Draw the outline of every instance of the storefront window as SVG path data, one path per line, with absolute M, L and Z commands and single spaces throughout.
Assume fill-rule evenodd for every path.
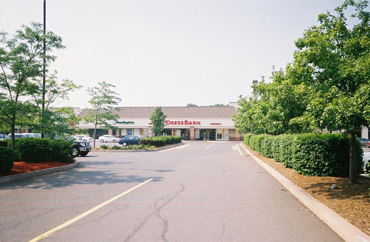
M 127 135 L 132 135 L 132 129 L 127 129 Z

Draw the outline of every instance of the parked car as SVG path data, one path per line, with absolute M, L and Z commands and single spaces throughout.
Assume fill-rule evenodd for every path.
M 128 145 L 139 144 L 140 139 L 142 139 L 142 137 L 138 136 L 129 135 L 125 137 L 121 139 L 120 139 L 118 143 L 123 145 L 125 147 Z
M 77 141 L 83 141 L 92 142 L 93 140 L 92 138 L 86 135 L 76 135 L 74 136 Z
M 78 157 L 79 155 L 82 156 L 86 156 L 91 150 L 90 142 L 86 141 L 81 141 L 75 140 L 73 141 L 72 152 L 73 156 Z
M 121 139 L 116 137 L 117 136 L 109 135 L 102 135 L 104 136 L 100 136 L 99 139 L 100 142 L 103 143 L 111 142 L 115 143 L 119 141 Z
M 370 151 L 368 152 L 364 152 L 363 160 L 364 164 L 364 170 L 367 170 L 365 171 L 370 172 Z
M 25 135 L 29 138 L 41 138 L 41 135 L 38 133 L 23 133 L 23 135 Z
M 24 138 L 29 138 L 28 135 L 21 133 L 14 133 L 14 137 L 15 139 Z M 11 140 L 12 136 L 12 135 L 10 134 L 8 135 Z
M 370 142 L 370 140 L 365 138 L 359 138 L 359 139 L 361 146 L 365 146 L 367 142 Z
M 10 139 L 8 135 L 2 134 L 0 134 L 0 140 L 5 140 Z
M 365 147 L 370 148 L 370 141 L 365 143 Z

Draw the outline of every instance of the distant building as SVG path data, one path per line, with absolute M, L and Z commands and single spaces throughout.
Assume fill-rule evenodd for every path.
M 234 114 L 236 114 L 236 108 L 233 106 L 226 106 L 222 107 L 161 107 L 164 114 L 167 115 L 165 128 L 163 134 L 168 135 L 173 135 L 181 137 L 185 140 L 214 140 L 237 141 L 242 140 L 241 135 L 237 132 L 232 119 Z M 114 110 L 113 113 L 118 114 L 120 117 L 117 122 L 110 123 L 119 129 L 115 131 L 102 129 L 104 128 L 99 126 L 95 139 L 104 134 L 111 134 L 120 137 L 128 135 L 140 135 L 150 137 L 154 136 L 151 131 L 152 125 L 150 119 L 155 107 L 120 107 L 118 111 Z M 92 137 L 94 125 L 92 123 L 88 124 L 81 123 L 75 127 L 82 129 L 88 129 Z M 87 110 L 83 109 L 79 114 L 82 119 L 87 114 Z

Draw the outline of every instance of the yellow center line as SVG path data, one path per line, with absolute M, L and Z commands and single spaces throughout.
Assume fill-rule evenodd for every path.
M 62 229 L 75 222 L 81 219 L 99 209 L 125 195 L 147 183 L 151 181 L 154 178 L 151 178 L 144 182 L 114 197 L 87 211 L 64 223 L 63 224 L 56 227 L 33 239 L 28 242 L 36 242 L 41 240 L 49 236 L 55 232 Z
M 203 150 L 206 150 L 214 144 L 212 144 L 210 145 Z

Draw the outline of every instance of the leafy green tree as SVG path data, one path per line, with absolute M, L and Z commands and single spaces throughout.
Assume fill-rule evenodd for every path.
M 198 107 L 198 105 L 190 103 L 185 106 L 187 107 Z
M 41 131 L 41 122 L 45 134 L 50 137 L 54 137 L 56 133 L 57 134 L 72 133 L 74 129 L 71 129 L 71 123 L 77 123 L 81 120 L 74 112 L 73 108 L 67 107 L 56 108 L 51 106 L 61 99 L 68 100 L 69 98 L 69 93 L 77 89 L 83 88 L 81 87 L 83 86 L 74 84 L 74 82 L 68 79 L 61 80 L 59 83 L 56 76 L 57 72 L 55 71 L 53 74 L 47 77 L 46 82 L 45 88 L 46 92 L 45 98 L 45 102 L 44 118 L 41 118 L 42 112 L 42 102 L 43 102 L 40 98 L 43 89 L 42 84 L 42 79 L 35 79 L 35 88 L 39 91 L 32 94 L 33 102 L 38 108 L 38 113 L 37 118 L 35 118 L 29 126 L 33 126 L 35 131 Z
M 356 155 L 362 155 L 355 153 L 355 128 L 362 126 L 368 126 L 370 122 L 370 96 L 369 92 L 370 80 L 370 13 L 364 10 L 368 5 L 368 1 L 360 1 L 346 0 L 343 4 L 335 9 L 336 14 L 327 13 L 319 15 L 319 26 L 313 26 L 304 32 L 303 37 L 297 40 L 295 44 L 298 49 L 294 54 L 294 62 L 288 66 L 287 71 L 296 81 L 302 83 L 310 94 L 310 101 L 306 110 L 305 116 L 313 125 L 322 129 L 326 128 L 330 130 L 345 130 L 350 136 L 350 183 L 357 183 Z M 346 16 L 349 7 L 354 7 L 354 12 L 351 16 L 356 23 L 351 29 Z
M 268 134 L 276 135 L 286 133 L 298 133 L 310 131 L 310 125 L 306 122 L 291 122 L 304 114 L 307 104 L 306 93 L 305 89 L 295 85 L 282 71 L 274 72 L 272 74 L 272 83 L 267 83 L 263 80 L 259 83 L 253 85 L 253 97 L 245 98 L 241 96 L 239 102 L 238 100 L 239 107 L 233 120 L 235 125 L 241 133 Z
M 162 107 L 156 107 L 152 114 L 151 113 L 150 119 L 152 123 L 153 127 L 151 129 L 153 133 L 155 133 L 156 136 L 160 135 L 163 131 L 164 130 L 165 122 L 167 116 L 165 115 L 164 114 L 161 108 Z
M 119 115 L 113 113 L 113 110 L 120 110 L 115 107 L 121 100 L 118 96 L 118 94 L 110 89 L 115 87 L 114 85 L 107 83 L 105 81 L 97 83 L 100 85 L 97 87 L 93 87 L 86 89 L 91 97 L 89 102 L 93 108 L 87 110 L 87 114 L 84 118 L 85 122 L 94 124 L 94 131 L 93 135 L 94 143 L 94 149 L 95 147 L 95 138 L 97 126 L 102 126 L 107 129 L 115 130 L 117 128 L 108 121 L 117 121 Z
M 27 116 L 34 117 L 30 112 L 38 109 L 30 102 L 29 97 L 37 91 L 33 82 L 34 78 L 42 77 L 43 73 L 43 58 L 45 58 L 46 67 L 57 58 L 49 54 L 44 56 L 43 51 L 43 45 L 45 40 L 45 47 L 46 53 L 51 53 L 52 50 L 64 48 L 61 38 L 52 32 L 48 32 L 44 35 L 42 24 L 38 23 L 31 23 L 31 27 L 23 26 L 23 29 L 18 30 L 12 38 L 8 39 L 7 34 L 3 32 L 0 33 L 0 119 L 10 126 L 12 137 L 12 147 L 14 150 L 14 131 L 20 116 Z

